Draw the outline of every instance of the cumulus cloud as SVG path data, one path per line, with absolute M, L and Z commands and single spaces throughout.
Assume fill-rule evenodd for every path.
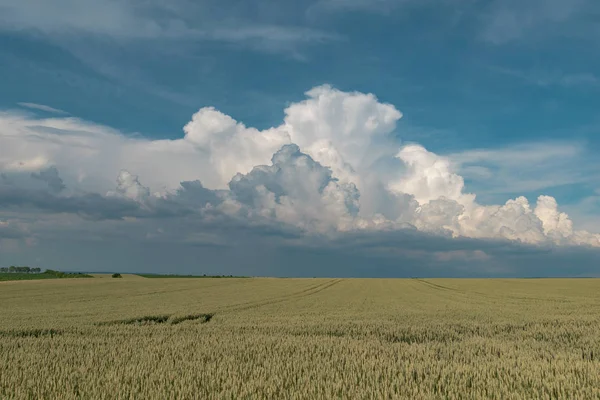
M 148 198 L 150 194 L 149 189 L 141 184 L 137 176 L 130 173 L 128 171 L 122 170 L 117 177 L 117 181 L 116 194 L 120 195 L 127 198 L 141 202 Z
M 423 147 L 419 145 L 407 145 L 402 148 L 396 156 L 399 159 L 407 166 L 408 170 L 406 174 L 399 180 L 390 184 L 390 189 L 395 192 L 412 194 L 420 204 L 425 204 L 432 200 L 442 198 L 454 200 L 460 203 L 471 203 L 474 199 L 474 195 L 463 194 L 464 185 L 464 181 L 462 177 L 454 173 L 451 169 L 449 160 L 428 151 Z
M 290 143 L 290 138 L 285 129 L 270 129 L 263 131 L 247 127 L 213 108 L 209 107 L 200 110 L 193 115 L 192 119 L 184 128 L 185 136 L 183 140 L 197 152 L 204 153 L 212 170 L 212 174 L 219 177 L 214 186 L 224 186 L 236 173 L 247 173 L 256 165 L 266 163 L 274 153 L 284 145 Z
M 532 244 L 579 245 L 600 246 L 600 235 L 578 230 L 552 197 L 540 196 L 533 207 L 525 197 L 516 197 L 498 205 L 479 205 L 475 194 L 466 192 L 463 178 L 450 158 L 432 152 L 418 144 L 405 144 L 397 139 L 396 125 L 403 114 L 392 105 L 380 102 L 374 95 L 355 92 L 344 92 L 323 84 L 306 92 L 306 99 L 287 106 L 282 124 L 268 129 L 259 130 L 245 125 L 211 107 L 201 108 L 183 128 L 183 135 L 176 139 L 149 140 L 139 135 L 129 136 L 108 128 L 73 118 L 36 118 L 32 114 L 0 113 L 0 173 L 16 182 L 0 184 L 0 204 L 4 207 L 27 207 L 48 213 L 72 213 L 94 219 L 160 218 L 188 216 L 192 221 L 236 221 L 237 226 L 276 225 L 279 232 L 290 227 L 305 236 L 357 232 L 369 233 L 408 230 L 416 230 L 451 238 L 500 239 Z M 30 180 L 46 183 L 45 190 L 27 187 L 25 177 L 28 173 Z M 464 255 L 474 260 L 484 259 L 485 255 L 470 249 Z M 439 260 L 455 258 L 462 252 L 437 255 Z M 470 157 L 470 167 L 477 167 L 477 157 Z
M 344 230 L 350 226 L 359 209 L 359 194 L 354 183 L 341 183 L 333 177 L 330 169 L 323 166 L 301 151 L 297 145 L 291 144 L 283 147 L 273 155 L 271 166 L 256 166 L 248 175 L 237 174 L 229 184 L 232 197 L 247 206 L 251 213 L 255 213 L 303 228 L 309 231 L 322 231 L 332 228 Z
M 551 236 L 568 237 L 573 234 L 573 225 L 567 214 L 558 211 L 558 205 L 555 199 L 549 196 L 540 196 L 538 199 L 537 206 L 535 209 L 535 214 L 541 222 L 545 234 Z

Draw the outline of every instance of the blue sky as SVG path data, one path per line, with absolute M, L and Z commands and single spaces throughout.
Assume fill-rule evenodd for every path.
M 527 5 L 514 1 L 344 1 L 300 2 L 295 6 L 273 2 L 173 2 L 171 16 L 165 17 L 162 2 L 135 2 L 116 1 L 90 2 L 60 1 L 59 5 L 41 7 L 42 1 L 3 1 L 1 75 L 12 78 L 5 80 L 1 101 L 6 108 L 20 101 L 49 103 L 82 118 L 155 137 L 179 136 L 181 127 L 198 107 L 211 105 L 251 126 L 266 127 L 280 122 L 285 103 L 300 99 L 305 90 L 327 82 L 341 89 L 373 93 L 404 111 L 406 123 L 423 130 L 445 131 L 428 144 L 437 152 L 446 148 L 483 147 L 531 139 L 584 138 L 598 145 L 592 130 L 598 123 L 594 102 L 600 88 L 597 30 L 592 17 L 599 7 L 591 1 L 534 1 Z M 151 24 L 185 24 L 190 33 L 166 26 L 145 34 L 136 27 Z M 193 32 L 207 31 L 206 37 Z
M 391 104 L 403 114 L 386 133 L 399 147 L 416 142 L 451 164 L 450 172 L 464 178 L 463 193 L 476 193 L 478 206 L 500 205 L 524 195 L 534 209 L 538 195 L 552 195 L 577 228 L 593 234 L 600 232 L 600 163 L 596 155 L 600 147 L 600 118 L 597 111 L 600 88 L 599 28 L 595 22 L 600 14 L 600 4 L 591 0 L 548 0 L 520 1 L 446 0 L 324 0 L 295 2 L 257 1 L 188 1 L 62 0 L 51 3 L 40 0 L 0 0 L 0 74 L 3 78 L 0 103 L 6 119 L 19 117 L 23 126 L 74 132 L 95 126 L 123 137 L 134 137 L 157 142 L 183 138 L 185 126 L 200 108 L 211 107 L 260 132 L 282 124 L 288 107 L 306 100 L 309 89 L 325 84 L 342 93 L 373 93 L 381 104 Z M 65 165 L 51 158 L 48 148 L 42 148 L 18 157 L 40 158 L 40 170 L 56 168 L 69 193 L 61 192 L 60 198 L 95 192 L 104 196 L 108 189 L 90 178 L 93 169 L 128 170 L 151 192 L 176 189 L 170 182 L 200 180 L 211 190 L 223 190 L 232 174 L 213 180 L 183 165 L 163 182 L 144 175 L 145 159 L 127 163 L 102 158 L 91 166 Z M 41 254 L 44 247 L 43 235 L 24 221 L 42 213 L 47 219 L 57 218 L 47 205 L 32 211 L 12 202 L 0 221 L 19 225 Z M 13 181 L 25 173 L 9 166 L 28 161 L 0 154 L 0 166 Z M 220 173 L 242 148 L 231 147 L 232 154 L 203 149 L 197 157 L 224 157 L 218 163 Z M 309 140 L 294 139 L 306 155 L 333 171 L 332 179 L 345 180 L 310 148 Z M 420 206 L 431 199 L 404 178 L 398 191 L 415 197 Z M 366 167 L 352 164 L 362 180 L 355 182 L 361 195 L 360 210 L 365 210 Z M 26 144 L 8 140 L 15 125 L 4 124 L 4 147 L 14 153 Z M 462 226 L 453 236 L 491 239 L 497 236 L 470 233 Z M 24 248 L 11 238 L 12 258 L 23 257 Z M 256 165 L 269 164 L 272 156 L 259 158 Z M 411 219 L 401 221 L 430 232 Z M 79 127 L 62 126 L 75 117 Z M 376 173 L 391 177 L 395 172 L 385 169 Z M 84 218 L 82 226 L 101 229 Z M 452 199 L 468 209 L 463 197 Z M 454 189 L 438 194 L 447 199 Z M 249 175 L 250 165 L 237 171 Z M 273 189 L 278 203 L 282 194 Z M 340 151 L 346 161 L 353 156 Z M 384 211 L 395 217 L 400 211 Z M 383 202 L 379 197 L 368 204 Z M 278 182 L 277 189 L 288 187 Z

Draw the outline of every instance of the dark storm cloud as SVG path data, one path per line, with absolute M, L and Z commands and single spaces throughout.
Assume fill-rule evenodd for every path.
M 66 188 L 66 187 L 62 179 L 60 178 L 59 173 L 56 167 L 50 167 L 37 173 L 35 172 L 31 174 L 31 178 L 45 182 L 48 186 L 49 190 L 54 193 L 59 193 Z
M 0 219 L 0 239 L 20 239 L 26 236 L 23 230 L 13 225 L 8 223 L 3 223 Z
M 38 232 L 39 243 L 36 250 L 51 265 L 64 265 L 72 269 L 105 270 L 107 265 L 120 271 L 139 272 L 230 274 L 266 276 L 294 276 L 301 277 L 324 276 L 359 277 L 528 277 L 551 276 L 600 276 L 600 251 L 593 248 L 527 245 L 506 241 L 442 237 L 407 229 L 385 232 L 345 233 L 332 236 L 318 235 L 305 235 L 283 224 L 250 222 L 216 213 L 213 217 L 191 214 L 184 217 L 145 218 L 132 222 L 106 221 L 102 228 L 92 221 L 84 222 L 88 229 L 81 232 L 51 228 L 46 232 Z M 102 255 L 92 261 L 88 256 L 92 253 Z
M 66 213 L 77 214 L 83 218 L 95 220 L 112 219 L 122 219 L 128 216 L 140 216 L 144 214 L 139 205 L 133 201 L 126 199 L 114 197 L 107 197 L 94 193 L 88 193 L 80 195 L 66 196 L 57 196 L 47 191 L 25 189 L 9 185 L 0 185 L 0 209 L 34 209 L 45 212 L 56 213 Z

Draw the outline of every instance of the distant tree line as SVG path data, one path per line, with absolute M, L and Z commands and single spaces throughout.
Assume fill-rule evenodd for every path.
M 33 268 L 26 266 L 11 266 L 9 267 L 0 267 L 0 273 L 41 273 L 41 268 Z

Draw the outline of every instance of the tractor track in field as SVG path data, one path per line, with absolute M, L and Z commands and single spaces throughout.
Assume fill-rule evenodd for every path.
M 199 290 L 214 288 L 218 288 L 230 286 L 246 282 L 240 279 L 240 280 L 231 281 L 225 282 L 220 282 L 216 284 L 209 285 L 205 285 L 200 288 L 196 286 L 179 288 L 174 289 L 170 288 L 160 290 L 146 291 L 133 294 L 117 295 L 111 294 L 106 297 L 115 298 L 121 298 L 142 297 L 146 296 L 176 293 L 187 292 L 195 292 Z M 93 298 L 89 300 L 77 300 L 78 302 L 95 301 Z
M 458 289 L 457 289 L 442 285 L 427 281 L 427 280 L 423 279 L 415 278 L 416 281 L 432 288 L 439 290 L 444 290 L 467 294 L 465 293 L 468 293 L 462 290 Z
M 268 305 L 280 303 L 296 299 L 301 299 L 316 294 L 329 288 L 341 282 L 344 279 L 332 279 L 325 282 L 320 283 L 299 291 L 283 295 L 256 301 L 236 304 L 224 306 L 211 313 L 193 314 L 174 319 L 169 325 L 173 325 L 183 321 L 204 318 L 204 322 L 210 321 L 215 314 L 225 314 L 229 312 L 233 312 L 253 309 Z M 103 321 L 96 324 L 97 326 L 122 324 L 126 325 L 145 324 L 143 323 L 154 324 L 152 323 L 162 324 L 171 320 L 174 314 L 162 314 L 160 315 L 150 315 L 120 320 Z
M 488 294 L 470 290 L 458 289 L 428 281 L 429 280 L 418 278 L 413 279 L 425 287 L 436 290 L 441 296 L 442 292 L 453 297 L 460 296 L 465 296 L 470 297 L 473 299 L 478 298 L 484 301 L 496 301 L 494 296 Z
M 459 294 L 476 297 L 489 301 L 506 300 L 510 299 L 520 301 L 526 300 L 527 301 L 538 301 L 557 302 L 561 303 L 567 301 L 559 298 L 544 298 L 525 296 L 507 294 L 505 295 L 501 295 L 478 292 L 480 291 L 458 289 L 438 284 L 428 281 L 425 279 L 417 278 L 413 279 L 426 286 L 436 290 L 452 292 Z
M 226 306 L 217 311 L 218 313 L 240 311 L 257 308 L 268 305 L 276 304 L 292 300 L 305 298 L 323 291 L 343 281 L 343 279 L 333 279 L 310 287 L 300 291 L 268 299 L 260 300 L 252 302 L 242 303 Z

